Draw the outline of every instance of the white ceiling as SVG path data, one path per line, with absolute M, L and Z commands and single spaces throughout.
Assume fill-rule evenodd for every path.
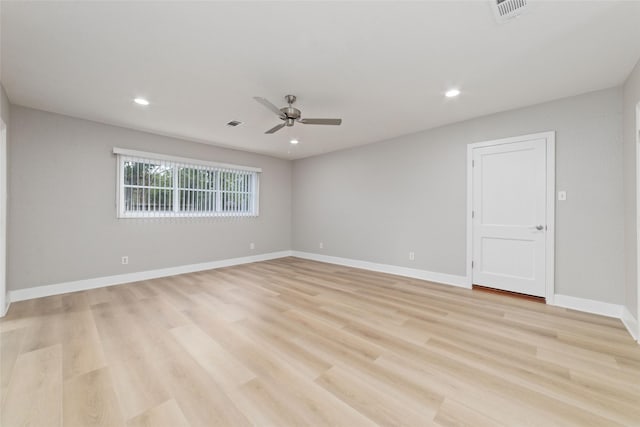
M 1 80 L 12 103 L 107 123 L 288 158 L 298 158 L 373 142 L 478 116 L 622 84 L 640 56 L 640 2 L 530 1 L 528 13 L 503 25 L 497 24 L 487 1 L 351 2 L 39 2 L 1 1 Z M 306 117 L 343 117 L 342 127 L 299 125 L 268 136 L 262 133 L 280 122 L 278 118 L 253 100 L 253 96 L 264 96 L 281 107 L 285 93 L 298 95 L 298 106 Z M 459 85 L 463 95 L 453 100 L 443 98 L 444 90 Z M 145 109 L 130 102 L 136 96 L 148 97 L 152 104 Z M 245 122 L 235 129 L 224 125 L 232 119 Z M 301 141 L 296 147 L 287 142 L 294 136 Z

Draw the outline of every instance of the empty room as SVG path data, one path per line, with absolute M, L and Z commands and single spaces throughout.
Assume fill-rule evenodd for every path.
M 0 427 L 399 426 L 640 426 L 640 149 L 640 1 L 485 0 L 438 1 L 0 1 Z

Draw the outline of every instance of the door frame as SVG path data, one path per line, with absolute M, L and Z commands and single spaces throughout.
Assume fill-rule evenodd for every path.
M 473 202 L 473 149 L 513 143 L 542 138 L 546 139 L 546 222 L 547 229 L 545 236 L 546 267 L 545 280 L 545 298 L 547 304 L 553 304 L 555 292 L 555 131 L 537 133 L 467 144 L 467 210 L 466 214 L 467 220 L 467 254 L 466 258 L 467 264 L 466 272 L 467 278 L 467 287 L 471 290 L 473 283 L 473 272 L 472 268 L 473 254 L 473 222 L 472 218 Z
M 635 131 L 636 143 L 636 239 L 637 263 L 636 268 L 637 300 L 636 327 L 637 328 L 636 335 L 636 339 L 640 344 L 640 168 L 640 101 L 636 106 L 636 127 Z
M 4 316 L 8 309 L 8 304 L 6 280 L 6 266 L 7 244 L 7 164 L 7 126 L 0 117 L 0 238 L 0 317 Z

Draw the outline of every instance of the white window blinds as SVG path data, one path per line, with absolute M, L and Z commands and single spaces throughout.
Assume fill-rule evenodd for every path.
M 258 215 L 258 177 L 259 169 L 239 166 L 213 163 L 121 149 L 113 149 L 118 157 L 118 207 L 119 217 L 128 218 L 155 217 L 206 217 L 221 216 L 234 217 Z

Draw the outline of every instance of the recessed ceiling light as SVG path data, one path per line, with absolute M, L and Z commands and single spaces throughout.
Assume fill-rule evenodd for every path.
M 460 90 L 455 88 L 448 90 L 445 94 L 445 96 L 449 98 L 458 97 L 456 96 L 460 95 Z
M 136 104 L 144 106 L 148 106 L 149 105 L 149 101 L 143 98 L 137 97 L 139 98 L 135 98 L 134 101 Z
M 299 143 L 300 142 L 296 139 L 291 139 L 290 142 L 291 144 L 295 144 L 294 145 Z

